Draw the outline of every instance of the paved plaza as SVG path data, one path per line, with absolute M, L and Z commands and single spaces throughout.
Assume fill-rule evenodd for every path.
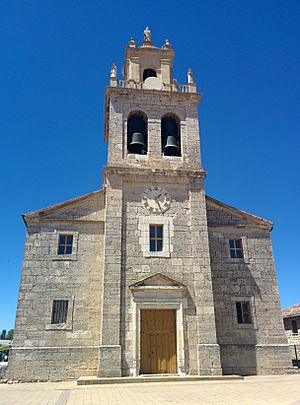
M 300 405 L 300 373 L 299 375 L 248 377 L 243 380 L 233 381 L 218 381 L 151 383 L 81 386 L 77 386 L 75 381 L 67 382 L 26 383 L 12 384 L 0 384 L 0 405 L 87 405 L 112 404 L 127 405 L 137 404 L 141 405 L 172 404 L 222 404 L 238 405 L 277 404 Z

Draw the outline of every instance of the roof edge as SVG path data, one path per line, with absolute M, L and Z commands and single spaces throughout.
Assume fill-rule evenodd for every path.
M 27 214 L 22 214 L 22 218 L 26 224 L 26 220 L 39 217 L 45 214 L 51 213 L 52 211 L 66 207 L 74 204 L 84 200 L 90 197 L 95 195 L 104 193 L 105 192 L 105 188 L 100 189 L 71 199 L 70 199 L 60 203 L 55 204 L 51 206 L 38 210 L 26 213 Z
M 284 319 L 295 317 L 300 317 L 300 303 L 296 304 L 295 304 L 283 309 L 282 310 L 282 315 Z
M 236 215 L 240 216 L 241 217 L 245 216 L 249 218 L 249 220 L 256 223 L 261 224 L 268 227 L 269 232 L 271 232 L 273 228 L 273 222 L 270 221 L 244 211 L 219 201 L 211 197 L 206 195 L 206 200 L 216 204 L 217 205 L 228 210 Z

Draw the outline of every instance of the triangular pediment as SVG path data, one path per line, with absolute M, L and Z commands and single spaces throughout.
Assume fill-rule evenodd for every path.
M 153 275 L 137 282 L 133 284 L 129 287 L 131 290 L 140 289 L 178 289 L 182 290 L 187 288 L 185 285 L 167 276 L 160 273 L 157 273 Z
M 206 197 L 206 204 L 207 214 L 208 226 L 238 226 L 236 227 L 245 226 L 258 226 L 256 227 L 267 229 L 271 231 L 273 226 L 272 222 L 269 221 L 262 218 L 241 210 L 233 207 L 207 196 Z
M 85 221 L 100 221 L 104 219 L 105 199 L 105 191 L 102 189 L 85 195 L 74 198 L 52 206 L 22 215 L 26 224 L 29 221 L 74 221 L 78 220 Z

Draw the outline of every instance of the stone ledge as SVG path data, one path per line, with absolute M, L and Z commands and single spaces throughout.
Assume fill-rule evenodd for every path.
M 169 382 L 203 381 L 207 381 L 234 380 L 242 380 L 245 378 L 243 376 L 237 375 L 210 376 L 210 375 L 203 376 L 195 375 L 188 376 L 172 375 L 142 375 L 138 377 L 118 377 L 108 378 L 86 377 L 80 377 L 77 381 L 77 385 L 83 385 L 106 384 L 117 384 L 132 383 L 165 382 Z
M 200 168 L 188 169 L 183 167 L 178 169 L 160 168 L 142 167 L 128 166 L 127 164 L 113 165 L 112 164 L 103 167 L 103 172 L 104 176 L 111 174 L 125 175 L 129 177 L 134 176 L 135 182 L 137 178 L 153 176 L 171 177 L 176 178 L 176 182 L 181 177 L 185 178 L 186 177 L 205 179 L 207 173 L 204 169 Z

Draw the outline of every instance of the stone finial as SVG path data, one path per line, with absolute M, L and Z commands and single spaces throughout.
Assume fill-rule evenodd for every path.
M 117 78 L 117 67 L 115 63 L 113 63 L 111 69 L 110 74 L 110 78 Z
M 144 41 L 142 42 L 150 42 L 151 44 L 151 32 L 148 26 L 147 26 L 144 31 Z
M 129 42 L 128 46 L 133 48 L 137 47 L 137 45 L 134 39 L 134 38 L 131 37 Z
M 195 84 L 194 74 L 193 73 L 191 68 L 189 68 L 188 71 L 187 75 L 188 77 L 188 84 Z
M 171 45 L 168 39 L 166 39 L 164 44 L 162 48 L 165 49 L 171 49 Z

